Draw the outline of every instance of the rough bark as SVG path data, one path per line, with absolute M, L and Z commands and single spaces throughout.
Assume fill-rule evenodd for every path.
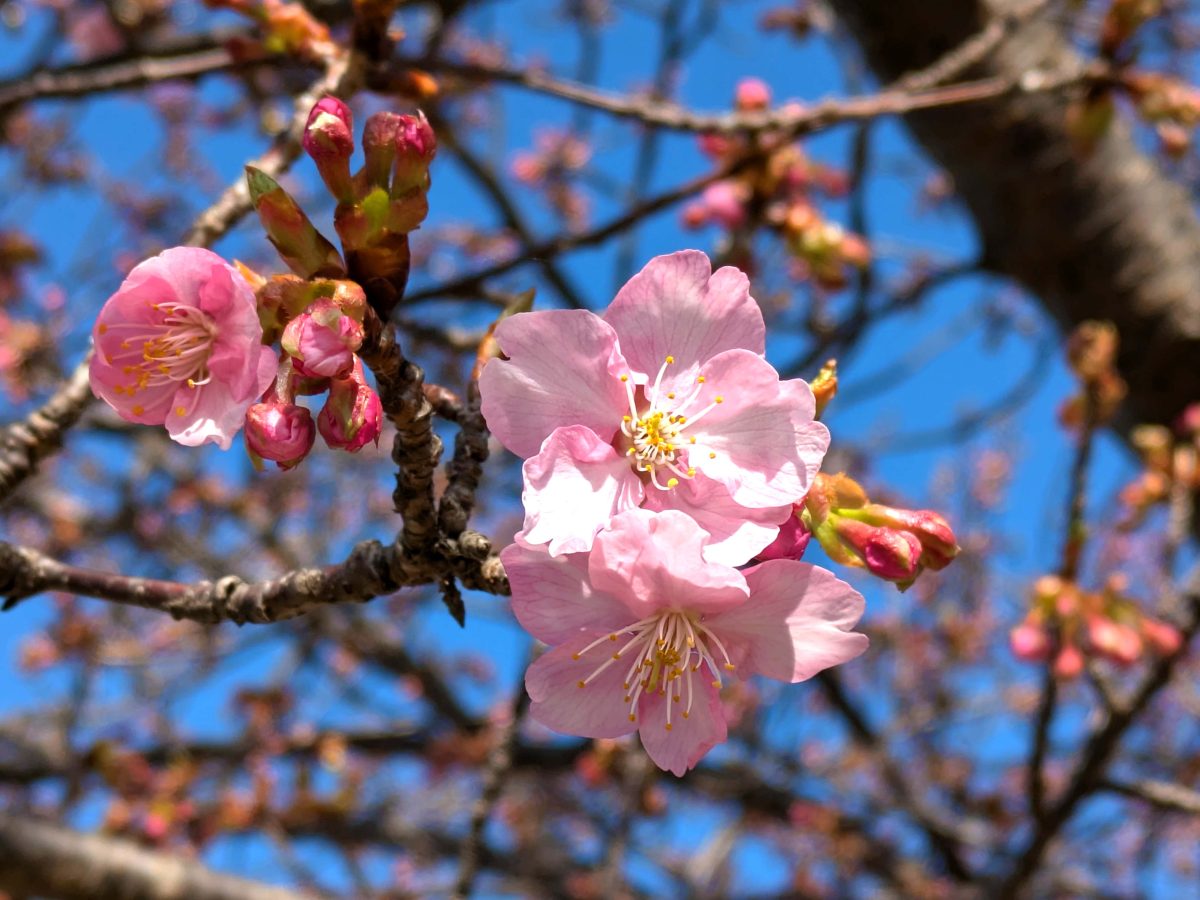
M 302 900 L 306 895 L 210 871 L 199 864 L 174 855 L 156 853 L 129 842 L 79 832 L 29 818 L 0 813 L 0 890 L 13 897 L 29 895 L 67 900 Z
M 1066 329 L 1085 319 L 1110 319 L 1123 336 L 1119 365 L 1130 386 L 1124 421 L 1169 422 L 1186 404 L 1200 399 L 1200 231 L 1187 191 L 1160 172 L 1153 160 L 1137 148 L 1127 128 L 1117 125 L 1087 157 L 1076 151 L 1067 128 L 1068 93 L 1009 95 L 967 106 L 912 113 L 905 120 L 924 147 L 951 175 L 980 232 L 986 268 L 1024 284 Z M 833 2 L 880 79 L 887 82 L 926 65 L 983 29 L 992 10 L 1014 10 L 1015 0 L 841 0 Z M 968 73 L 968 77 L 998 77 L 1006 81 L 1081 70 L 1083 63 L 1055 20 L 1062 6 L 1056 6 L 1021 26 L 997 50 Z

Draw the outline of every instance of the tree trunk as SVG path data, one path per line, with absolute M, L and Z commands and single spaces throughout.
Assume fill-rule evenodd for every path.
M 906 120 L 919 141 L 951 175 L 980 232 L 986 268 L 1020 282 L 1068 329 L 1085 319 L 1111 319 L 1122 335 L 1118 365 L 1130 388 L 1122 423 L 1169 422 L 1189 403 L 1200 400 L 1200 228 L 1186 190 L 1162 174 L 1148 156 L 1136 148 L 1128 129 L 1118 122 L 1090 155 L 1082 155 L 1074 146 L 1065 123 L 1069 98 L 1060 93 L 1009 96 L 966 106 L 915 113 Z M 871 67 L 884 82 L 923 67 L 982 29 L 991 9 L 1014 9 L 1014 0 L 997 0 L 992 8 L 980 0 L 832 0 L 837 10 L 860 44 Z M 1084 64 L 1053 19 L 1053 9 L 1025 23 L 967 76 L 1016 80 L 1031 73 L 1076 71 Z

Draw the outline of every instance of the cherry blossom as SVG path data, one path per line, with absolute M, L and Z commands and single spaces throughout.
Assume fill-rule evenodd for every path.
M 685 512 L 632 509 L 617 515 L 596 538 L 591 552 L 554 557 L 543 549 L 512 544 L 501 554 L 512 588 L 513 612 L 526 630 L 553 648 L 533 663 L 526 675 L 532 718 L 554 731 L 596 738 L 613 738 L 638 731 L 648 755 L 660 767 L 681 776 L 728 734 L 719 693 L 726 677 L 757 675 L 794 683 L 862 654 L 869 642 L 864 635 L 850 631 L 863 613 L 863 597 L 824 569 L 793 560 L 771 560 L 741 571 L 706 558 L 707 535 Z
M 127 421 L 164 426 L 173 440 L 190 447 L 212 442 L 227 450 L 248 409 L 272 382 L 278 365 L 275 352 L 261 344 L 262 333 L 253 291 L 241 275 L 210 250 L 182 247 L 170 249 L 137 265 L 101 310 L 92 333 L 96 350 L 89 368 L 92 391 Z
M 764 321 L 743 273 L 727 266 L 713 273 L 708 258 L 697 250 L 657 257 L 623 287 L 603 317 L 581 310 L 553 310 L 519 314 L 500 322 L 494 334 L 506 358 L 489 361 L 481 376 L 482 411 L 493 434 L 509 449 L 524 459 L 525 524 L 519 543 L 548 545 L 551 554 L 587 551 L 596 533 L 618 512 L 643 505 L 655 509 L 680 509 L 693 516 L 712 537 L 705 554 L 714 561 L 740 565 L 772 541 L 796 500 L 805 494 L 828 446 L 828 430 L 814 419 L 814 394 L 802 380 L 782 381 L 764 357 Z

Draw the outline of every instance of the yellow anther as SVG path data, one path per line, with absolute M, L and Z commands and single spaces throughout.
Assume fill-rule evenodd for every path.
M 181 406 L 176 406 L 175 411 L 176 415 L 181 417 L 186 415 L 186 411 L 185 407 Z
M 720 404 L 724 402 L 724 397 L 719 395 L 714 398 L 715 402 L 715 403 Z
M 715 459 L 716 457 L 716 453 L 714 452 L 710 452 L 709 454 L 709 458 L 711 459 Z
M 618 638 L 617 634 L 610 634 L 609 636 L 609 640 L 615 642 Z
M 620 381 L 624 383 L 624 382 L 628 382 L 629 378 L 628 375 L 624 375 L 620 376 Z
M 671 477 L 673 478 L 668 479 L 667 484 L 667 488 L 673 488 L 677 486 L 678 482 L 677 478 Z
M 733 671 L 735 669 L 735 665 L 731 663 L 726 663 L 724 666 L 725 669 L 729 671 Z
M 667 355 L 664 361 L 668 364 L 673 364 L 675 360 L 675 358 L 671 355 Z
M 622 417 L 622 420 L 627 423 L 632 421 L 632 417 L 631 416 L 627 414 Z
M 631 713 L 630 713 L 628 717 L 630 722 L 635 722 L 636 718 L 635 714 Z
M 721 683 L 719 680 L 715 680 L 711 682 L 711 686 L 715 688 L 719 688 L 721 687 Z
M 98 334 L 102 335 L 106 334 L 108 330 L 108 326 L 104 324 L 100 324 L 97 330 Z
M 668 732 L 672 730 L 672 724 L 670 723 L 666 723 L 665 728 Z
M 581 655 L 578 653 L 573 653 L 572 656 L 573 660 L 577 661 L 581 659 Z
M 689 439 L 689 443 L 692 444 L 696 444 L 697 440 L 696 436 L 691 436 Z
M 668 399 L 675 399 L 677 393 L 673 392 L 669 392 L 667 395 Z
M 621 655 L 618 651 L 618 653 L 613 653 L 612 658 L 614 661 L 619 660 L 621 659 Z
M 685 711 L 682 714 L 683 718 L 685 719 L 689 718 L 690 714 L 689 712 Z
M 696 471 L 694 467 L 690 467 L 687 471 L 688 476 L 690 477 L 694 477 L 696 473 Z
M 132 409 L 133 415 L 142 415 L 145 411 L 143 406 L 139 405 L 135 405 Z
M 706 379 L 706 377 L 702 375 L 697 377 L 697 383 L 705 383 Z
M 578 688 L 582 689 L 586 687 L 586 683 L 582 680 L 581 680 L 577 682 L 577 684 Z

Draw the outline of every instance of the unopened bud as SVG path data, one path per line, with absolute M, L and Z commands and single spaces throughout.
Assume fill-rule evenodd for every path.
M 329 396 L 317 419 L 317 427 L 326 443 L 332 448 L 355 452 L 370 442 L 378 443 L 382 427 L 382 407 L 378 395 L 365 381 L 361 360 L 356 357 L 350 377 L 332 380 Z
M 812 534 L 800 519 L 798 508 L 780 527 L 779 534 L 771 544 L 757 554 L 757 558 L 761 560 L 786 559 L 797 560 L 801 559 L 810 541 Z
M 436 137 L 432 128 L 422 112 L 415 115 L 401 116 L 397 126 L 396 134 L 394 173 L 390 194 L 394 199 L 415 188 L 423 190 L 429 187 L 429 167 L 436 153 L 437 146 Z
M 310 451 L 315 441 L 316 429 L 309 409 L 297 405 L 273 400 L 252 405 L 247 412 L 244 431 L 247 447 L 259 457 L 274 461 L 279 468 L 286 470 L 298 465 Z
M 865 523 L 835 515 L 831 516 L 824 527 L 815 532 L 823 547 L 833 556 L 828 539 L 822 539 L 832 531 L 842 547 L 842 561 L 865 567 L 875 576 L 906 586 L 919 574 L 921 546 L 916 537 L 906 532 L 872 526 Z
M 735 93 L 735 105 L 737 109 L 744 111 L 764 110 L 769 107 L 771 100 L 771 91 L 769 86 L 761 80 L 756 78 L 743 78 L 737 85 Z
M 1060 650 L 1054 662 L 1054 673 L 1057 677 L 1068 680 L 1074 679 L 1080 675 L 1084 667 L 1084 658 L 1078 647 L 1068 642 Z
M 330 300 L 319 300 L 305 312 L 288 323 L 283 332 L 281 343 L 285 351 L 294 359 L 296 371 L 302 376 L 317 377 L 342 378 L 350 375 L 355 363 L 355 353 L 362 344 L 364 333 L 363 325 L 344 312 Z
M 272 177 L 252 166 L 246 166 L 246 174 L 250 197 L 269 239 L 285 262 L 295 273 L 303 278 L 318 276 L 336 277 L 345 275 L 345 267 L 337 250 L 315 227 L 292 197 Z
M 1183 636 L 1177 628 L 1170 624 L 1153 618 L 1143 617 L 1139 623 L 1141 634 L 1147 645 L 1156 653 L 1163 656 L 1169 656 L 1178 652 L 1183 642 Z
M 955 535 L 949 524 L 941 515 L 929 510 L 914 510 L 898 509 L 876 504 L 871 504 L 846 514 L 873 525 L 904 530 L 916 536 L 923 549 L 922 564 L 936 570 L 944 568 L 960 551 Z
M 365 124 L 362 137 L 365 162 L 363 172 L 368 188 L 387 188 L 396 152 L 396 140 L 403 117 L 398 114 L 384 111 L 376 113 L 369 118 Z
M 340 202 L 352 202 L 354 197 L 349 163 L 354 147 L 351 111 L 347 105 L 335 97 L 325 97 L 318 101 L 310 112 L 303 138 L 303 148 L 314 161 L 323 180 L 335 198 Z
M 1050 635 L 1040 621 L 1031 615 L 1009 632 L 1010 647 L 1014 655 L 1019 659 L 1032 662 L 1041 661 L 1048 659 L 1052 644 Z

